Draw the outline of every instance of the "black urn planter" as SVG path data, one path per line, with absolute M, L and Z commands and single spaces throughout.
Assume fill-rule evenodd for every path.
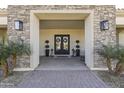
M 45 56 L 47 56 L 48 58 L 49 54 L 49 49 L 46 49 L 45 52 Z
M 48 58 L 50 51 L 49 47 L 48 43 L 49 45 L 49 40 L 46 40 L 45 43 L 46 43 L 45 48 L 46 48 L 45 51 L 45 56 L 47 56 Z
M 80 56 L 80 49 L 76 49 L 76 56 Z
M 49 45 L 46 45 L 45 48 L 48 49 L 49 47 Z
M 80 41 L 78 40 L 76 40 L 77 45 L 76 46 L 76 56 L 80 56 L 80 44 L 79 46 Z
M 76 48 L 79 49 L 81 47 L 78 45 L 76 45 Z

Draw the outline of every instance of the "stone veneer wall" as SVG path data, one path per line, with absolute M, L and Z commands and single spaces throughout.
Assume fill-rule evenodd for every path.
M 96 53 L 96 49 L 102 48 L 101 47 L 102 44 L 106 44 L 110 43 L 114 45 L 117 43 L 116 38 L 116 10 L 114 6 L 105 6 L 105 7 L 103 6 L 99 7 L 101 6 L 97 6 L 95 7 L 94 18 L 94 63 L 95 61 L 94 66 L 97 67 L 103 67 L 106 65 L 103 65 L 105 61 L 105 60 Z M 100 30 L 100 26 L 99 25 L 100 21 L 101 21 L 104 20 L 109 20 L 109 30 L 103 31 Z
M 92 5 L 29 5 L 25 6 L 21 5 L 9 5 L 8 8 L 8 32 L 9 40 L 16 40 L 20 37 L 21 37 L 26 41 L 24 42 L 30 43 L 30 10 L 94 10 L 94 67 L 103 67 L 103 62 L 99 56 L 96 52 L 96 49 L 101 47 L 101 43 L 100 42 L 104 43 L 107 42 L 111 42 L 112 44 L 116 44 L 116 21 L 115 23 L 116 17 L 116 11 L 115 6 L 111 5 Z M 18 67 L 30 67 L 30 58 L 28 57 L 23 57 L 19 59 L 18 60 Z M 24 27 L 23 31 L 15 31 L 14 28 L 14 20 L 22 20 L 24 23 Z M 100 21 L 102 21 L 103 20 L 109 20 L 109 30 L 104 31 L 100 31 Z

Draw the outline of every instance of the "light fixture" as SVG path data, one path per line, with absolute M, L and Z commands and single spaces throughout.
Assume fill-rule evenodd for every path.
M 100 24 L 100 29 L 103 30 L 108 30 L 109 28 L 109 21 L 107 20 L 103 20 L 105 21 L 101 21 Z
M 14 21 L 15 25 L 15 30 L 22 31 L 23 29 L 23 22 L 19 20 L 16 20 Z

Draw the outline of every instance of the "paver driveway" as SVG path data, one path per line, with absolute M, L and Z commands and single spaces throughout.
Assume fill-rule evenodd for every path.
M 85 70 L 72 70 L 74 71 L 70 70 L 71 71 L 67 70 L 67 71 L 65 70 L 62 71 L 62 70 L 57 71 L 53 70 L 52 71 L 46 70 L 43 71 L 39 70 L 40 71 L 36 70 L 38 71 L 33 71 L 28 73 L 20 84 L 17 85 L 17 87 L 26 88 L 103 88 L 107 87 L 103 81 L 91 71 Z
M 41 61 L 43 61 L 41 65 L 34 71 L 28 72 L 24 77 L 21 83 L 20 83 L 15 87 L 28 88 L 104 88 L 108 87 L 95 73 L 91 71 L 85 66 L 81 66 L 80 62 L 79 61 L 81 60 L 64 58 L 64 60 L 63 60 L 60 58 L 56 59 L 46 59 Z M 74 62 L 78 61 L 78 63 L 77 64 Z M 57 65 L 59 64 L 59 61 L 61 65 Z M 79 69 L 76 68 L 80 67 L 79 68 Z M 53 65 L 56 64 L 55 66 Z M 60 68 L 62 69 L 57 69 Z M 65 70 L 64 68 L 65 66 Z M 53 63 L 50 63 L 51 62 Z

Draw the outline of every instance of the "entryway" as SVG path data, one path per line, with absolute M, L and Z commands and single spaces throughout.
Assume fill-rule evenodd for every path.
M 55 52 L 54 50 L 55 54 L 56 55 L 65 55 L 70 54 L 70 35 L 55 35 L 54 40 L 54 48 Z
M 84 61 L 81 61 L 83 60 L 79 57 L 64 57 L 60 56 L 62 57 L 40 57 L 40 63 L 37 69 L 35 70 L 89 70 L 87 66 L 85 65 Z
M 70 51 L 70 56 L 72 56 L 73 52 L 72 52 L 76 45 L 75 41 L 79 41 L 80 42 L 80 46 L 78 45 L 81 50 L 85 52 L 85 62 L 88 67 L 92 69 L 93 67 L 93 46 L 94 45 L 93 38 L 93 11 L 91 10 L 64 10 L 66 11 L 60 10 L 48 10 L 50 11 L 44 10 L 32 10 L 30 14 L 30 42 L 33 52 L 30 60 L 31 64 L 30 65 L 32 69 L 35 69 L 40 63 L 39 56 L 45 55 L 44 54 L 45 52 L 43 51 L 47 50 L 45 46 L 46 44 L 43 42 L 48 41 L 49 41 L 49 49 L 55 51 L 54 48 L 54 35 L 59 34 L 70 34 L 70 50 L 68 53 L 69 47 L 69 45 L 64 48 L 67 49 L 63 51 L 63 43 L 59 43 L 61 44 L 60 51 L 55 53 L 57 54 L 69 54 Z M 69 23 L 73 23 L 76 25 L 71 24 Z M 83 42 L 81 41 L 86 40 Z M 64 59 L 65 58 L 61 59 L 64 60 Z M 66 23 L 67 25 L 64 24 Z M 67 43 L 66 44 L 67 46 Z M 83 64 L 83 61 L 82 62 Z

